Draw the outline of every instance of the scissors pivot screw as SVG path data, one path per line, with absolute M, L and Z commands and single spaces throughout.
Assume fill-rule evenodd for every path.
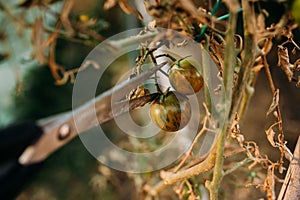
M 63 140 L 65 139 L 69 136 L 71 132 L 70 127 L 68 124 L 65 124 L 63 125 L 59 128 L 58 137 L 59 140 Z

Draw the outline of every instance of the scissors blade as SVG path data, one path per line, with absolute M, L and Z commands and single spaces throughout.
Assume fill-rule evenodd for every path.
M 123 94 L 128 94 L 133 89 L 140 85 L 168 62 L 164 62 L 142 73 L 138 76 L 124 82 L 103 93 L 94 99 L 91 100 L 80 106 L 74 110 L 63 113 L 49 119 L 43 119 L 38 121 L 38 124 L 43 128 L 44 132 L 40 138 L 33 144 L 27 147 L 19 158 L 19 163 L 23 165 L 28 165 L 43 161 L 45 159 L 52 153 L 63 146 L 80 133 L 105 122 L 110 120 L 114 117 L 137 107 L 145 104 L 155 97 L 155 94 L 143 97 L 143 100 L 139 98 L 130 101 L 112 102 L 112 96 L 115 95 L 113 99 L 121 99 Z

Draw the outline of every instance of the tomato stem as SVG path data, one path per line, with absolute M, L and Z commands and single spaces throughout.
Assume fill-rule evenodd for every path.
M 175 62 L 178 60 L 172 56 L 168 54 L 161 54 L 159 55 L 158 55 L 154 58 L 165 57 L 166 57 L 170 59 L 174 62 Z

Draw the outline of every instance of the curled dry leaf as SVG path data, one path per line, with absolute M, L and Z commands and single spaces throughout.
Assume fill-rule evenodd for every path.
M 268 116 L 269 114 L 275 110 L 275 109 L 279 104 L 279 89 L 278 89 L 274 92 L 272 102 L 268 110 L 266 115 Z
M 117 4 L 117 0 L 106 0 L 103 7 L 105 11 L 106 10 L 107 10 L 113 7 Z
M 292 71 L 293 70 L 294 71 L 300 71 L 300 59 L 298 59 L 294 62 L 293 67 Z
M 282 46 L 283 45 L 278 45 L 278 65 L 285 73 L 290 83 L 292 81 L 293 73 L 292 68 L 293 70 L 293 66 L 290 62 L 289 59 L 288 50 L 287 48 Z
M 276 147 L 276 143 L 274 137 L 275 139 L 275 133 L 273 129 L 272 130 L 273 124 L 269 129 L 264 132 L 266 132 L 267 138 L 270 143 L 273 147 Z
M 143 18 L 139 11 L 134 8 L 128 1 L 129 0 L 121 0 L 117 2 L 119 3 L 119 5 L 123 11 L 127 14 L 133 14 L 137 15 L 137 16 L 141 21 Z
M 231 137 L 236 138 L 238 138 L 240 134 L 239 119 L 239 117 L 237 113 L 236 113 L 233 120 L 231 127 Z

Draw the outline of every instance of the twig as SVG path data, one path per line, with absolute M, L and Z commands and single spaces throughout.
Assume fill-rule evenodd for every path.
M 216 141 L 213 146 L 212 150 L 204 161 L 190 168 L 176 172 L 177 173 L 168 172 L 164 172 L 163 176 L 163 180 L 150 189 L 149 189 L 148 193 L 152 196 L 155 196 L 166 187 L 169 185 L 174 184 L 175 182 L 183 180 L 200 174 L 208 171 L 212 169 L 213 168 L 216 155 Z
M 285 156 L 285 151 L 283 147 L 285 146 L 285 141 L 283 131 L 282 120 L 281 111 L 278 103 L 277 107 L 276 105 L 276 111 L 277 113 L 276 118 L 277 116 L 277 121 L 279 129 L 278 139 L 280 144 L 278 147 L 280 151 L 281 155 L 280 159 L 279 161 L 281 166 L 284 162 L 283 159 Z M 274 83 L 272 77 L 267 60 L 266 55 L 262 55 L 262 58 L 263 62 L 266 72 L 269 82 L 271 88 L 273 96 L 276 91 L 276 88 Z
M 192 151 L 195 145 L 198 141 L 198 140 L 202 134 L 206 131 L 214 132 L 214 130 L 211 130 L 207 128 L 207 125 L 209 121 L 210 114 L 205 104 L 202 105 L 204 106 L 206 111 L 206 115 L 203 120 L 203 126 L 199 133 L 197 134 L 192 143 L 187 153 L 186 154 L 186 155 L 177 166 L 174 171 L 175 172 L 177 172 L 182 166 L 191 155 L 192 153 Z
M 145 41 L 146 40 L 154 37 L 159 33 L 158 31 L 154 31 L 152 32 L 149 31 L 145 33 L 141 35 L 142 34 L 140 34 L 136 36 L 129 37 L 124 39 L 113 41 L 108 42 L 108 44 L 117 50 L 122 48 L 127 47 L 131 45 L 138 44 Z
M 223 174 L 223 176 L 225 176 L 233 172 L 244 165 L 252 161 L 250 158 L 245 158 L 245 159 L 241 161 L 234 164 L 230 169 L 226 170 Z

